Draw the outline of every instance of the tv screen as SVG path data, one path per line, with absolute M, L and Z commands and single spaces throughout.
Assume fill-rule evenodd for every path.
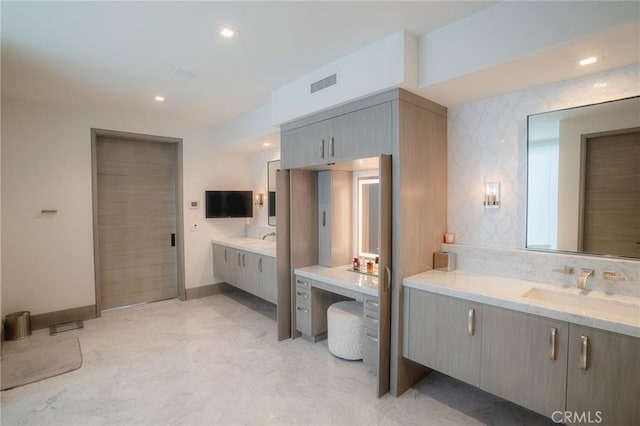
M 253 217 L 253 195 L 252 191 L 205 191 L 205 202 L 206 218 Z

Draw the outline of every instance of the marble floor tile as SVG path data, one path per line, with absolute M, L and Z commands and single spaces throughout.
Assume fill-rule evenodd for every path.
M 203 425 L 493 425 L 535 425 L 552 424 L 550 420 L 458 381 L 434 372 L 398 398 L 387 395 L 379 399 L 375 397 L 375 378 L 362 363 L 337 359 L 330 354 L 325 341 L 314 344 L 301 339 L 276 342 L 275 306 L 240 291 L 231 292 L 185 302 L 170 300 L 105 312 L 101 318 L 85 322 L 85 329 L 49 336 L 47 330 L 38 330 L 24 342 L 6 342 L 3 351 L 11 351 L 20 346 L 78 337 L 84 358 L 80 370 L 0 393 L 0 421 L 1 425 Z

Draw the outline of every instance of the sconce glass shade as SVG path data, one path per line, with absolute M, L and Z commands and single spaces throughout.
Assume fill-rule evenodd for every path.
M 500 204 L 500 182 L 486 182 L 485 185 L 485 198 L 483 203 L 486 208 L 499 208 Z

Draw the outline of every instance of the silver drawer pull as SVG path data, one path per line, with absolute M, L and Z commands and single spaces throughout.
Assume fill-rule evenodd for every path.
M 369 315 L 365 314 L 365 318 L 374 322 L 377 323 L 379 322 L 377 318 L 372 317 Z
M 224 259 L 226 263 L 227 260 L 227 249 L 225 249 L 224 252 Z
M 324 159 L 325 158 L 324 151 L 324 139 L 322 139 L 320 145 L 320 157 Z
M 309 296 L 309 295 L 305 293 L 297 292 L 297 295 L 304 298 L 308 298 Z
M 306 281 L 300 280 L 296 280 L 296 283 L 306 287 L 310 286 L 308 285 L 310 284 Z
M 366 300 L 366 303 L 377 308 L 379 307 L 379 303 L 369 300 Z
M 309 312 L 308 309 L 306 309 L 301 307 L 297 307 L 297 310 L 302 312 L 307 313 Z
M 378 338 L 369 334 L 370 333 L 365 333 L 366 337 L 367 337 L 372 340 L 372 341 L 376 343 L 378 342 Z
M 475 310 L 476 309 L 472 308 L 468 310 L 468 335 L 473 336 L 475 332 Z
M 588 370 L 588 352 L 589 340 L 588 336 L 582 335 L 581 336 L 581 340 L 580 363 L 580 368 L 583 370 Z
M 332 157 L 335 156 L 334 147 L 334 137 L 331 137 L 329 144 L 329 152 Z
M 550 359 L 555 361 L 556 359 L 557 337 L 557 328 L 553 327 L 550 330 L 549 352 L 549 357 Z
M 238 253 L 237 256 L 238 266 L 241 266 L 241 253 Z

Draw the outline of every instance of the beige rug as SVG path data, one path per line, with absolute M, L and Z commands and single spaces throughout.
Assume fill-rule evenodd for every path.
M 82 356 L 79 341 L 75 338 L 26 347 L 3 352 L 1 360 L 1 391 L 6 390 L 66 373 L 82 367 Z

